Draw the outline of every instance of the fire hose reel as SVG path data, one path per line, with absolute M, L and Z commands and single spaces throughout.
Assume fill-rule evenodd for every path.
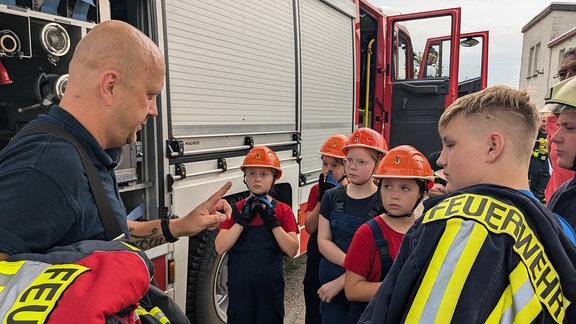
M 13 57 L 18 56 L 21 51 L 21 43 L 19 37 L 13 31 L 9 30 L 0 30 L 0 56 Z
M 70 37 L 66 29 L 57 23 L 47 23 L 43 28 L 40 35 L 40 42 L 43 48 L 48 55 L 48 59 L 52 64 L 56 65 L 59 60 L 59 57 L 63 56 L 67 54 L 70 48 L 71 44 Z
M 36 87 L 36 95 L 39 102 L 41 103 L 49 101 L 51 105 L 52 104 L 60 102 L 63 96 L 69 78 L 68 74 L 61 75 L 53 74 L 47 74 L 43 73 L 38 76 Z

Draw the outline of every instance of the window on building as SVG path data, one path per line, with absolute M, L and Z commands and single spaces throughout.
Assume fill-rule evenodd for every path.
M 566 49 L 564 48 L 559 51 L 558 60 L 556 71 L 558 71 L 560 68 Z
M 530 48 L 529 57 L 527 76 L 527 77 L 531 77 L 539 74 L 540 71 L 539 66 L 540 47 L 540 43 L 539 43 L 534 46 Z

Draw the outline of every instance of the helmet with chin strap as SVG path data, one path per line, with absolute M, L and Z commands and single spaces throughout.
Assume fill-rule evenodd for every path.
M 565 114 L 568 113 L 576 113 L 576 77 L 571 77 L 551 87 L 545 97 L 546 103 L 544 107 L 539 112 L 544 116 Z M 576 155 L 575 157 L 572 166 L 569 170 L 576 170 Z
M 429 189 L 433 186 L 434 180 L 434 176 L 433 171 L 426 157 L 419 151 L 415 148 L 409 145 L 401 145 L 389 150 L 386 156 L 380 162 L 374 174 L 374 178 L 407 178 L 420 180 L 425 183 L 427 188 Z
M 424 195 L 434 184 L 434 173 L 427 158 L 419 151 L 415 148 L 409 145 L 401 145 L 394 148 L 390 149 L 380 162 L 373 176 L 375 179 L 393 178 L 398 179 L 416 179 L 420 190 L 420 196 L 409 214 L 394 216 L 385 211 L 388 216 L 395 217 L 410 217 L 422 199 Z M 382 181 L 380 181 L 379 186 L 381 185 Z
M 275 181 L 281 178 L 282 172 L 279 159 L 275 153 L 269 148 L 265 146 L 256 146 L 247 154 L 240 168 L 245 174 L 246 168 L 250 167 L 254 167 L 273 168 L 275 175 Z

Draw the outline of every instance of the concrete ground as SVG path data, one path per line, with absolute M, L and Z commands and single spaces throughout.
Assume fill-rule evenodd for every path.
M 304 324 L 305 320 L 305 306 L 302 281 L 304 276 L 306 265 L 306 256 L 305 254 L 294 259 L 285 258 L 285 317 L 284 324 Z

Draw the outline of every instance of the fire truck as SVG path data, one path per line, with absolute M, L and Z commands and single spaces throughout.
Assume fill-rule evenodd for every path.
M 401 144 L 411 144 L 426 154 L 442 148 L 435 125 L 442 111 L 458 97 L 487 87 L 488 31 L 460 33 L 460 8 L 454 8 L 401 15 L 372 5 L 366 0 L 272 0 L 268 1 L 152 0 L 0 0 L 0 146 L 4 146 L 23 125 L 59 102 L 66 88 L 68 66 L 76 44 L 98 22 L 110 19 L 123 20 L 137 27 L 157 43 L 164 54 L 167 66 L 166 85 L 158 100 L 159 116 L 148 123 L 135 143 L 124 147 L 122 160 L 116 171 L 122 197 L 132 219 L 155 219 L 169 213 L 185 214 L 229 180 L 234 183 L 226 198 L 232 203 L 248 195 L 240 167 L 246 153 L 257 144 L 273 148 L 281 160 L 283 175 L 276 185 L 276 198 L 292 206 L 300 226 L 301 253 L 305 252 L 308 235 L 303 225 L 305 206 L 310 189 L 317 181 L 320 171 L 320 158 L 316 151 L 331 134 L 349 134 L 358 127 L 370 127 L 383 134 L 391 147 Z M 216 255 L 213 243 L 216 232 L 205 231 L 197 236 L 153 247 L 143 246 L 156 265 L 156 278 L 160 287 L 169 293 L 185 311 L 193 323 L 226 323 L 226 256 Z

